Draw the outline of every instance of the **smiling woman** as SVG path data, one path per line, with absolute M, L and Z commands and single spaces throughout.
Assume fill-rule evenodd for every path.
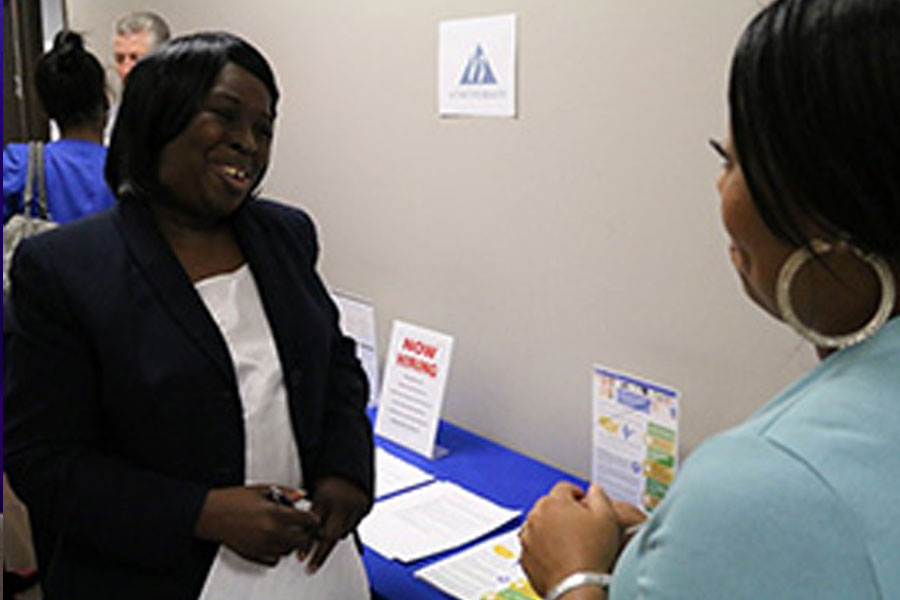
M 139 62 L 129 74 L 106 165 L 107 180 L 118 201 L 114 209 L 90 221 L 27 240 L 13 264 L 13 304 L 5 379 L 5 464 L 13 484 L 31 510 L 46 598 L 258 598 L 334 597 L 351 599 L 368 597 L 366 577 L 350 534 L 372 502 L 372 438 L 364 407 L 369 391 L 351 341 L 339 332 L 337 310 L 315 270 L 318 249 L 313 224 L 304 212 L 254 196 L 268 165 L 279 92 L 266 58 L 246 42 L 227 33 L 203 33 L 175 39 Z M 40 366 L 54 364 L 54 378 L 45 377 Z M 306 501 L 286 506 L 275 497 Z
M 259 180 L 268 163 L 272 131 L 271 98 L 262 82 L 245 69 L 233 63 L 228 63 L 223 68 L 209 93 L 188 125 L 172 140 L 164 146 L 159 158 L 159 182 L 171 196 L 170 205 L 178 218 L 199 224 L 217 221 L 233 212 L 249 193 L 251 184 Z
M 164 145 L 159 155 L 158 182 L 164 191 L 159 196 L 155 211 L 159 225 L 177 253 L 181 253 L 182 261 L 192 280 L 234 270 L 243 260 L 225 221 L 247 198 L 252 186 L 259 182 L 268 164 L 273 121 L 271 96 L 261 81 L 244 68 L 230 61 L 221 70 L 211 89 L 194 116 L 176 137 Z M 204 245 L 200 253 L 196 253 L 195 242 Z M 217 229 L 224 235 L 212 235 Z

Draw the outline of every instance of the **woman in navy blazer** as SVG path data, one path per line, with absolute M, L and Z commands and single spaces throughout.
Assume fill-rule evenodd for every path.
M 5 468 L 31 513 L 46 598 L 198 598 L 219 547 L 226 547 L 251 563 L 273 565 L 294 551 L 307 558 L 311 570 L 321 567 L 337 542 L 351 532 L 372 504 L 372 433 L 364 411 L 368 386 L 351 341 L 340 333 L 336 309 L 315 270 L 317 245 L 314 227 L 304 212 L 252 196 L 267 167 L 278 92 L 270 67 L 256 49 L 230 34 L 198 34 L 176 40 L 140 62 L 129 76 L 110 150 L 106 177 L 119 202 L 111 210 L 22 242 L 14 262 L 12 323 L 5 372 Z M 248 266 L 277 355 L 289 424 L 312 509 L 306 512 L 272 502 L 268 485 L 246 485 L 246 450 L 241 379 L 228 341 L 194 284 L 231 273 Z M 271 481 L 289 496 L 299 497 L 301 481 Z

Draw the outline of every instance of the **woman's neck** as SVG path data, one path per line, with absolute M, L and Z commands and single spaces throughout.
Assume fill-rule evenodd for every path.
M 179 260 L 191 281 L 195 282 L 210 276 L 234 271 L 246 261 L 228 220 L 223 219 L 213 223 L 201 224 L 187 220 L 182 215 L 163 204 L 151 202 L 150 207 L 160 231 Z
M 900 318 L 900 265 L 900 259 L 893 259 L 889 261 L 893 275 L 896 296 L 894 307 L 887 319 L 888 322 L 896 318 Z M 818 346 L 815 349 L 819 360 L 824 360 L 837 350 L 836 349 Z
M 72 125 L 61 128 L 61 139 L 77 139 L 102 144 L 103 140 L 103 125 L 91 124 L 86 124 L 82 125 Z

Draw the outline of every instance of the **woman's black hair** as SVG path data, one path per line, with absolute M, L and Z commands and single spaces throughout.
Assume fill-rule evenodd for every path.
M 267 61 L 259 51 L 241 38 L 225 32 L 203 32 L 175 38 L 139 60 L 128 76 L 113 131 L 105 169 L 106 182 L 119 199 L 129 196 L 149 197 L 160 191 L 157 176 L 158 159 L 163 147 L 184 129 L 199 109 L 221 71 L 228 62 L 237 64 L 257 77 L 267 87 L 271 100 L 271 113 L 274 118 L 279 94 L 274 75 Z
M 797 247 L 810 243 L 802 225 L 811 223 L 870 252 L 889 257 L 900 257 L 900 0 L 776 0 L 754 18 L 741 37 L 732 62 L 729 91 L 730 113 L 734 146 L 754 203 L 763 219 L 776 236 Z
M 104 70 L 97 58 L 85 50 L 82 37 L 78 33 L 68 30 L 62 30 L 56 34 L 52 49 L 40 56 L 36 63 L 35 82 L 39 98 L 50 118 L 54 119 L 62 129 L 100 121 L 109 104 L 106 91 Z

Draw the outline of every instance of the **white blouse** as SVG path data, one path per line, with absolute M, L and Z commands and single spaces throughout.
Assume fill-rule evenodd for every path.
M 231 273 L 213 276 L 196 282 L 195 287 L 222 333 L 232 357 L 242 404 L 245 435 L 245 484 L 273 484 L 301 488 L 303 481 L 297 446 L 293 434 L 281 366 L 274 341 L 252 273 L 246 264 Z M 314 576 L 306 573 L 306 564 L 298 561 L 295 555 L 284 556 L 275 567 L 267 567 L 244 559 L 223 545 L 219 550 L 205 582 L 200 600 L 283 600 L 304 598 L 346 600 L 369 598 L 368 583 L 361 560 L 349 536 L 337 544 L 326 562 Z

